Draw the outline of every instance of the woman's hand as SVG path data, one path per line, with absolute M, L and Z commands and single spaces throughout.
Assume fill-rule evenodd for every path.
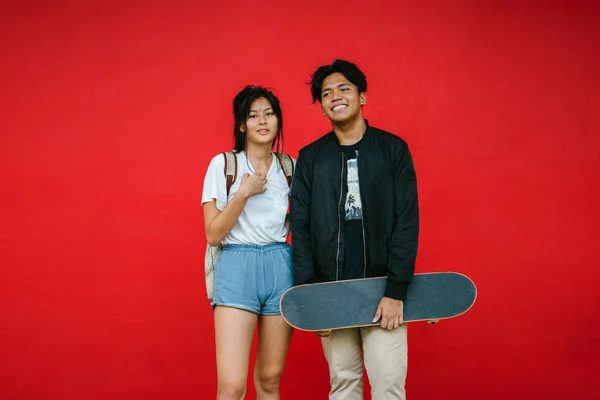
M 258 173 L 251 175 L 247 173 L 242 176 L 242 180 L 239 188 L 237 192 L 246 198 L 248 198 L 254 195 L 262 193 L 266 191 L 266 187 L 265 189 L 264 186 L 267 182 L 266 177 L 263 177 L 261 173 Z

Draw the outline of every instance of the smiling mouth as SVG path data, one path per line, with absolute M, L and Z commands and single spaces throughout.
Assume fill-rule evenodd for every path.
M 337 105 L 330 109 L 333 111 L 336 111 L 341 110 L 347 108 L 347 105 L 343 105 L 344 104 L 340 105 Z
M 262 129 L 258 130 L 258 133 L 261 134 L 265 134 L 269 133 L 269 130 L 267 129 Z

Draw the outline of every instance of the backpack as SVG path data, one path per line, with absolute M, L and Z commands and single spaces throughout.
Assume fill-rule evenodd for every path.
M 213 246 L 208 243 L 207 242 L 205 258 L 205 275 L 207 295 L 209 300 L 213 301 L 214 271 L 217 260 L 223 248 L 221 243 L 215 246 Z M 234 152 L 224 152 L 223 155 L 225 159 L 224 175 L 226 180 L 226 188 L 227 198 L 229 195 L 230 189 L 237 178 L 237 158 Z M 287 179 L 288 187 L 291 187 L 294 166 L 291 158 L 289 155 L 282 153 L 275 153 Z

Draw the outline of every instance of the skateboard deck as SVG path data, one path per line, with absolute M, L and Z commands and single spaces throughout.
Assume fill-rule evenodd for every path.
M 297 329 L 308 331 L 318 331 L 380 325 L 381 321 L 372 322 L 381 299 L 384 293 L 386 281 L 385 277 L 359 279 L 301 285 L 288 289 L 283 295 L 280 301 L 282 315 L 288 324 Z M 465 275 L 453 272 L 415 274 L 408 290 L 403 312 L 405 322 L 427 321 L 431 323 L 461 315 L 473 307 L 477 294 L 477 289 L 472 280 Z

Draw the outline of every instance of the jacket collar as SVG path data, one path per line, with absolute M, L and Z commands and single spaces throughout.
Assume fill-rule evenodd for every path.
M 340 146 L 339 140 L 337 136 L 333 130 L 329 132 L 329 135 L 332 139 L 336 145 Z M 363 134 L 363 139 L 368 135 L 369 135 L 372 128 L 371 128 L 367 119 L 364 119 L 366 125 L 366 129 L 364 135 Z

